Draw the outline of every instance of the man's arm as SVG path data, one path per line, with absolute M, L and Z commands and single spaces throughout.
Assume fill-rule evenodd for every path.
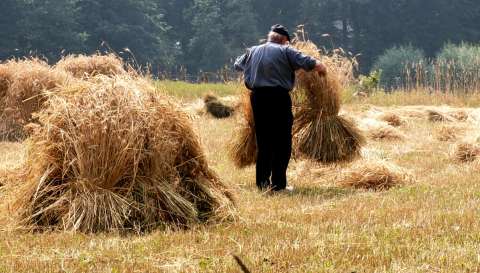
M 327 73 L 327 69 L 325 65 L 320 61 L 316 60 L 316 62 L 315 67 L 311 70 L 316 71 L 324 75 L 328 74 Z
M 325 75 L 327 74 L 327 70 L 325 65 L 320 61 L 316 60 L 315 58 L 311 56 L 305 55 L 299 51 L 290 47 L 287 47 L 287 55 L 289 59 L 291 65 L 294 70 L 303 69 L 307 71 L 316 71 L 320 73 Z
M 245 63 L 247 56 L 249 52 L 247 51 L 246 53 L 241 56 L 239 56 L 236 60 L 234 64 L 235 69 L 238 71 L 244 71 L 245 67 Z

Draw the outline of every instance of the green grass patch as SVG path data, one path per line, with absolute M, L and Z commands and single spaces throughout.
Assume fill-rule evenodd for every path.
M 165 80 L 158 80 L 154 82 L 154 85 L 162 90 L 164 90 L 169 94 L 182 99 L 202 98 L 205 94 L 209 93 L 213 93 L 219 96 L 235 95 L 239 86 L 238 82 L 232 82 L 223 84 L 204 83 L 196 84 L 180 81 L 177 82 Z

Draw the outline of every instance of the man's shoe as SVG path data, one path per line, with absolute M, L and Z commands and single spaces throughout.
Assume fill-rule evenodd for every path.
M 287 186 L 285 189 L 285 191 L 289 192 L 293 192 L 294 188 L 293 186 Z

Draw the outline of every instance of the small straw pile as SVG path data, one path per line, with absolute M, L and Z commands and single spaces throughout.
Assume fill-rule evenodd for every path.
M 460 141 L 456 143 L 453 154 L 453 158 L 458 161 L 464 162 L 468 162 L 473 161 L 480 156 L 480 137 L 473 140 L 469 139 Z
M 74 77 L 83 79 L 92 77 L 96 75 L 104 75 L 109 76 L 124 75 L 127 73 L 124 69 L 124 64 L 119 57 L 114 54 L 104 55 L 98 53 L 90 56 L 82 55 L 84 54 L 76 55 L 72 54 L 64 57 L 56 64 L 55 69 L 66 72 Z
M 480 128 L 466 124 L 467 123 L 453 123 L 449 124 L 442 124 L 437 130 L 437 139 L 441 141 L 456 141 L 457 139 L 461 139 L 473 134 L 476 135 L 479 133 Z
M 387 190 L 392 187 L 396 187 L 412 183 L 414 180 L 413 175 L 397 165 L 384 161 L 362 161 L 353 165 L 340 183 L 341 185 L 358 189 Z
M 396 114 L 391 112 L 387 112 L 380 115 L 378 119 L 382 121 L 384 121 L 388 123 L 388 125 L 396 127 L 403 125 L 405 122 L 400 116 Z
M 256 140 L 255 127 L 253 115 L 253 111 L 251 106 L 250 97 L 251 90 L 248 90 L 242 83 L 239 88 L 241 96 L 241 101 L 239 102 L 237 118 L 238 122 L 238 125 L 232 133 L 227 145 L 228 149 L 228 157 L 234 164 L 238 168 L 244 168 L 255 164 L 257 159 L 258 146 Z
M 341 100 L 341 91 L 352 81 L 354 61 L 343 56 L 337 51 L 331 56 L 321 56 L 317 47 L 310 41 L 300 41 L 297 36 L 292 47 L 307 55 L 313 56 L 324 63 L 328 70 L 327 77 L 313 71 L 297 70 L 296 75 L 298 85 L 293 94 L 293 100 L 296 105 L 294 116 L 294 124 L 293 133 L 298 139 L 298 150 L 314 160 L 326 163 L 352 159 L 360 153 L 360 149 L 365 140 L 356 127 L 355 124 L 339 115 Z
M 446 111 L 437 108 L 433 108 L 431 109 L 427 109 L 428 120 L 432 122 L 439 122 L 437 121 L 444 122 L 453 122 L 457 121 L 457 119 L 453 117 Z
M 375 119 L 370 118 L 366 118 L 361 121 L 359 128 L 363 131 L 365 135 L 372 139 L 403 139 L 406 137 L 405 134 L 398 130 L 394 127 L 390 125 L 385 121 L 379 121 Z
M 37 113 L 42 127 L 35 130 L 28 140 L 30 153 L 25 168 L 29 172 L 13 193 L 8 205 L 15 227 L 29 230 L 52 229 L 87 232 L 108 231 L 124 229 L 149 230 L 167 225 L 186 226 L 208 219 L 213 220 L 230 216 L 234 208 L 228 188 L 208 166 L 198 138 L 191 128 L 190 120 L 175 99 L 164 94 L 158 94 L 147 80 L 125 76 L 104 76 L 100 75 L 85 81 L 81 81 L 76 84 L 60 87 L 50 94 L 45 109 Z
M 234 112 L 234 108 L 221 102 L 218 98 L 218 97 L 212 94 L 206 94 L 204 98 L 204 103 L 206 108 L 206 112 L 212 114 L 214 117 L 219 118 L 226 118 L 232 116 Z
M 51 90 L 68 82 L 68 75 L 56 70 L 52 70 L 50 66 L 43 60 L 34 57 L 18 61 L 13 59 L 1 64 L 0 65 L 0 138 L 12 140 L 23 138 L 23 126 L 28 123 L 36 121 L 32 117 L 32 113 L 38 110 L 45 99 L 42 93 L 45 90 Z

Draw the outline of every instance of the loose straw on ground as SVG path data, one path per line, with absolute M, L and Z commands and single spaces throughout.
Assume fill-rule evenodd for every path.
M 350 187 L 358 189 L 387 190 L 391 188 L 410 184 L 415 181 L 414 176 L 404 169 L 392 163 L 385 161 L 362 161 L 357 163 L 350 168 L 343 180 L 340 181 L 340 184 L 346 187 Z

